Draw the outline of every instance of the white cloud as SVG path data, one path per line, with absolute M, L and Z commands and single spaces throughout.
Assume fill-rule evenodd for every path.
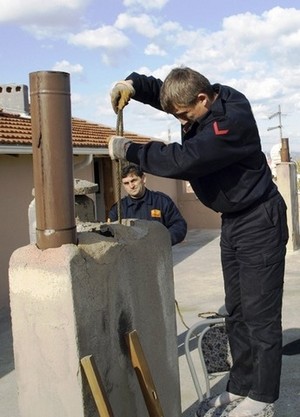
M 160 48 L 157 44 L 153 43 L 151 43 L 147 45 L 144 51 L 146 55 L 153 55 L 160 56 L 164 56 L 166 55 L 166 51 Z
M 247 13 L 229 17 L 224 19 L 222 30 L 215 32 L 211 34 L 203 31 L 185 32 L 183 37 L 180 31 L 174 39 L 180 46 L 185 42 L 187 48 L 178 60 L 212 74 L 217 78 L 226 79 L 230 78 L 231 73 L 239 73 L 240 77 L 255 77 L 259 71 L 261 79 L 275 76 L 282 66 L 283 59 L 286 66 L 291 58 L 293 63 L 300 65 L 299 43 L 297 35 L 300 25 L 300 10 L 290 9 L 284 9 L 277 7 L 259 16 Z M 291 37 L 291 42 L 286 41 Z
M 168 3 L 173 4 L 167 0 L 121 0 L 109 3 L 102 13 L 98 13 L 100 7 L 98 0 L 53 0 L 45 3 L 35 0 L 0 0 L 0 22 L 13 22 L 16 27 L 26 29 L 39 39 L 61 39 L 49 53 L 54 57 L 50 62 L 56 62 L 53 69 L 77 74 L 73 82 L 78 84 L 78 89 L 83 88 L 96 80 L 91 81 L 94 71 L 99 76 L 100 57 L 105 66 L 113 66 L 114 76 L 122 78 L 134 70 L 147 75 L 152 75 L 163 80 L 173 67 L 179 65 L 187 65 L 203 73 L 214 83 L 218 82 L 232 86 L 243 92 L 250 101 L 255 115 L 266 138 L 278 137 L 278 132 L 267 132 L 268 118 L 281 104 L 283 112 L 289 114 L 283 121 L 285 134 L 299 136 L 299 132 L 292 125 L 292 119 L 299 118 L 300 104 L 299 92 L 300 86 L 300 8 L 275 7 L 261 14 L 243 13 L 224 18 L 219 30 L 208 31 L 209 24 L 187 20 L 185 15 L 177 13 L 177 21 L 166 20 L 165 14 L 159 11 Z M 153 136 L 164 137 L 170 122 L 161 118 L 163 114 L 133 101 L 126 108 L 126 115 L 133 130 Z M 87 92 L 80 96 L 73 96 L 73 101 L 81 112 L 96 112 L 90 109 L 90 101 L 96 103 Z M 113 126 L 116 117 L 108 104 L 98 105 L 99 119 L 105 114 L 105 124 L 110 113 Z M 89 48 L 83 68 L 78 62 L 82 62 L 82 48 Z M 111 74 L 102 69 L 104 75 L 110 83 Z M 59 50 L 65 43 L 69 44 L 66 51 Z M 69 60 L 59 60 L 62 56 L 67 56 Z M 168 56 L 167 65 L 161 65 L 167 61 L 164 56 Z M 127 13 L 121 13 L 126 7 Z M 83 78 L 84 73 L 90 79 Z M 91 2 L 91 7 L 84 13 Z M 197 4 L 196 0 L 190 3 Z
M 58 71 L 67 72 L 71 74 L 81 74 L 83 73 L 83 69 L 82 65 L 78 64 L 71 64 L 69 61 L 65 60 L 61 60 L 63 61 L 56 62 L 53 67 L 54 72 L 55 71 Z
M 161 24 L 150 16 L 144 19 L 123 14 L 117 22 L 121 30 L 133 29 L 144 37 L 154 39 L 143 51 L 150 53 L 159 45 L 163 45 L 163 50 L 172 51 L 173 60 L 166 66 L 151 69 L 144 67 L 136 71 L 164 79 L 173 66 L 182 65 L 187 65 L 198 70 L 208 77 L 213 83 L 218 82 L 229 85 L 243 92 L 249 100 L 258 123 L 265 145 L 269 146 L 272 141 L 278 137 L 278 132 L 268 132 L 267 129 L 270 125 L 268 118 L 281 105 L 284 113 L 288 108 L 289 118 L 283 119 L 285 135 L 299 138 L 299 134 L 293 126 L 293 121 L 299 117 L 300 103 L 299 95 L 296 91 L 300 89 L 300 10 L 276 7 L 259 16 L 251 13 L 245 13 L 225 18 L 221 29 L 211 33 L 201 28 L 194 30 L 186 30 L 177 22 L 168 21 Z M 145 110 L 144 119 L 155 121 L 154 113 Z M 149 128 L 154 136 L 155 122 Z M 162 130 L 157 130 L 157 136 L 162 136 Z M 134 122 L 137 127 L 139 118 L 135 118 Z M 143 30 L 138 29 L 140 25 L 144 25 Z M 136 115 L 136 109 L 132 112 Z
M 149 15 L 145 14 L 141 14 L 137 16 L 135 16 L 125 13 L 121 13 L 123 14 L 119 14 L 115 23 L 115 27 L 121 30 L 128 29 L 134 29 L 137 33 L 146 37 L 151 38 L 160 34 L 160 30 L 158 26 L 158 23 L 155 18 Z
M 77 34 L 73 34 L 69 36 L 69 43 L 79 46 L 84 46 L 91 49 L 96 48 L 101 48 L 115 50 L 121 49 L 127 47 L 130 43 L 128 38 L 119 30 L 111 26 L 103 26 L 99 28 L 94 30 L 86 30 L 81 32 Z
M 249 13 L 232 16 L 224 19 L 223 26 L 224 35 L 231 35 L 235 43 L 239 42 L 240 46 L 245 46 L 245 51 L 252 54 L 266 48 L 269 54 L 277 55 L 278 49 L 285 47 L 289 49 L 293 48 L 295 44 L 299 47 L 300 43 L 299 36 L 297 39 L 297 32 L 299 32 L 300 20 L 300 10 L 292 9 L 284 9 L 280 7 L 275 7 L 259 16 Z
M 294 91 L 300 91 L 300 66 L 296 66 L 290 67 L 292 66 L 287 66 L 279 69 L 278 74 L 279 79 L 281 80 L 285 87 Z
M 300 10 L 276 7 L 259 15 L 247 13 L 227 17 L 223 21 L 223 25 L 219 31 L 209 32 L 200 27 L 194 30 L 190 28 L 185 29 L 179 22 L 173 22 L 169 21 L 161 22 L 161 18 L 155 18 L 150 15 L 133 16 L 128 14 L 119 15 L 115 25 L 129 36 L 130 30 L 134 30 L 140 37 L 134 36 L 140 43 L 143 36 L 145 41 L 150 38 L 152 42 L 143 47 L 146 54 L 152 54 L 161 50 L 168 51 L 169 55 L 174 57 L 167 65 L 155 68 L 141 67 L 135 71 L 148 75 L 152 75 L 163 80 L 173 67 L 179 65 L 187 65 L 203 73 L 214 83 L 218 82 L 229 85 L 243 92 L 249 100 L 260 129 L 265 146 L 269 146 L 278 136 L 278 132 L 268 132 L 267 128 L 271 125 L 268 116 L 276 111 L 280 104 L 284 112 L 288 111 L 289 117 L 283 120 L 285 135 L 299 138 L 299 134 L 293 126 L 299 116 L 300 102 L 297 92 L 300 88 Z M 131 103 L 128 109 L 128 118 L 132 111 L 132 122 L 138 130 L 143 120 L 150 120 L 146 127 L 151 135 L 162 137 L 167 128 L 158 129 L 164 122 L 158 120 L 153 112 L 149 111 L 148 106 L 143 106 L 139 104 L 133 108 Z
M 60 27 L 56 26 L 56 27 L 49 25 L 51 26 L 45 25 L 47 24 L 41 25 L 37 25 L 31 24 L 29 25 L 23 26 L 23 29 L 27 32 L 29 32 L 32 36 L 38 40 L 49 39 L 49 38 L 54 39 L 56 39 L 61 38 L 65 30 L 65 27 Z
M 167 75 L 175 65 L 174 64 L 172 65 L 165 65 L 160 67 L 155 70 L 151 70 L 149 67 L 143 66 L 136 69 L 134 70 L 138 73 L 143 74 L 149 76 L 151 75 L 162 80 L 164 80 Z
M 116 66 L 123 58 L 127 53 L 130 42 L 127 36 L 122 32 L 112 26 L 103 26 L 99 28 L 91 30 L 85 30 L 79 33 L 69 35 L 68 40 L 69 43 L 76 46 L 82 46 L 89 49 L 100 49 L 102 62 L 107 66 Z
M 135 7 L 137 6 L 142 8 L 146 10 L 157 9 L 161 9 L 167 4 L 169 0 L 153 0 L 149 1 L 141 0 L 124 0 L 123 2 L 124 6 L 129 7 Z
M 101 51 L 101 58 L 103 63 L 107 66 L 115 66 L 121 61 L 123 57 L 127 52 L 128 47 L 130 44 L 128 37 L 122 32 L 112 26 L 104 26 L 93 30 L 85 30 L 77 34 L 73 34 L 69 35 L 68 42 L 76 46 L 82 46 L 90 49 L 94 49 L 99 48 Z
M 286 35 L 284 35 L 282 36 L 280 46 L 284 48 L 300 48 L 300 29 L 294 32 Z
M 25 25 L 29 23 L 34 24 L 43 23 L 39 20 L 51 22 L 55 27 L 57 20 L 61 23 L 64 19 L 67 23 L 70 17 L 70 13 L 74 13 L 85 7 L 92 0 L 53 0 L 46 2 L 42 2 L 39 0 L 20 0 L 0 0 L 0 22 L 18 22 Z

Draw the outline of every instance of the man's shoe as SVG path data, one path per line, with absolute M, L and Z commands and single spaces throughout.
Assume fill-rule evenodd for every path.
M 253 414 L 248 414 L 247 417 L 274 417 L 274 405 L 273 403 L 271 404 L 267 404 L 260 412 Z
M 214 397 L 209 397 L 201 402 L 195 414 L 195 417 L 226 417 L 228 413 L 229 412 L 235 408 L 243 399 L 243 398 L 238 399 L 233 401 L 228 404 L 217 407 L 211 407 L 209 404 L 210 400 Z M 267 417 L 272 417 L 268 415 Z

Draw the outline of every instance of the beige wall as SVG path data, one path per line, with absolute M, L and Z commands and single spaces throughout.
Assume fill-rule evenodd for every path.
M 221 227 L 221 220 L 220 213 L 217 213 L 203 205 L 198 199 L 192 191 L 190 187 L 188 182 L 182 181 L 178 181 L 177 188 L 177 192 L 178 206 L 180 209 L 182 214 L 186 220 L 188 225 L 188 229 L 217 229 Z
M 176 205 L 177 203 L 177 188 L 176 181 L 171 179 L 164 178 L 158 177 L 148 174 L 146 174 L 146 187 L 154 191 L 159 191 L 163 192 L 171 197 L 175 203 Z
M 188 229 L 209 229 L 220 228 L 221 222 L 219 213 L 215 213 L 210 209 L 204 206 L 197 198 L 193 192 L 186 192 L 189 190 L 188 183 L 184 181 L 177 181 L 170 179 L 156 177 L 149 174 L 146 174 L 147 181 L 146 182 L 147 187 L 153 190 L 165 192 L 167 194 L 171 197 L 177 206 L 188 225 Z
M 0 155 L 0 178 L 1 200 L 0 210 L 1 222 L 1 246 L 0 279 L 1 284 L 0 301 L 0 307 L 8 306 L 8 267 L 10 256 L 14 250 L 29 243 L 28 220 L 28 206 L 32 199 L 33 178 L 32 169 L 32 157 L 29 155 L 10 156 Z

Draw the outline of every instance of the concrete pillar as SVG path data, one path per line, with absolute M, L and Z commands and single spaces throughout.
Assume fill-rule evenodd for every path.
M 74 179 L 75 206 L 75 216 L 76 224 L 84 222 L 95 222 L 95 205 L 93 200 L 87 194 L 92 194 L 98 191 L 98 184 L 86 180 L 78 179 Z
M 277 186 L 285 201 L 287 206 L 287 219 L 289 230 L 289 240 L 287 246 L 287 251 L 294 251 L 298 249 L 300 245 L 299 228 L 299 208 L 298 201 L 297 178 L 297 168 L 295 162 L 281 162 L 276 166 L 277 176 Z
M 173 275 L 172 256 L 169 232 L 159 222 L 131 221 L 131 227 L 121 224 L 99 224 L 98 232 L 78 232 L 78 245 L 68 244 L 40 251 L 35 245 L 29 245 L 16 250 L 11 257 L 9 271 L 12 324 L 16 374 L 18 386 L 20 417 L 97 417 L 98 413 L 79 360 L 86 355 L 93 355 L 99 371 L 115 417 L 146 417 L 148 414 L 135 372 L 131 365 L 124 336 L 126 332 L 136 329 L 146 356 L 165 417 L 177 417 L 181 415 Z

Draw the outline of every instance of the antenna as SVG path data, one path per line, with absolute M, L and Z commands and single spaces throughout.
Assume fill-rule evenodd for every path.
M 267 129 L 268 131 L 276 129 L 279 129 L 280 131 L 280 138 L 282 141 L 282 125 L 281 118 L 282 114 L 281 111 L 281 107 L 279 104 L 278 108 L 278 112 L 275 113 L 270 116 L 269 115 L 269 119 L 273 119 L 274 117 L 278 116 L 279 120 L 279 125 L 274 127 L 270 127 Z
M 268 131 L 280 128 L 280 133 L 281 149 L 280 153 L 281 157 L 281 162 L 290 162 L 288 138 L 284 138 L 283 140 L 282 133 L 282 127 L 281 118 L 282 114 L 281 111 L 281 107 L 279 104 L 278 108 L 278 112 L 275 113 L 268 117 L 271 119 L 277 116 L 278 116 L 279 120 L 279 125 L 274 127 L 271 127 L 267 129 Z

